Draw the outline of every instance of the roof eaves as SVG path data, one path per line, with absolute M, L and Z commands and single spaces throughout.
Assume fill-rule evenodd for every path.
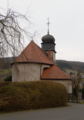
M 33 63 L 38 64 L 51 65 L 52 67 L 53 63 L 52 64 L 40 62 L 35 62 L 31 61 L 33 62 L 12 62 L 11 65 L 15 64 L 16 63 L 20 64 L 24 63 L 22 64 L 29 63 Z
M 41 78 L 41 80 L 71 80 L 71 78 L 67 79 L 69 78 L 62 79 L 64 78 Z

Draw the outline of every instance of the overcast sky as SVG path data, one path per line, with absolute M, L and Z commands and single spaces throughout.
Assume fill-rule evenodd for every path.
M 47 19 L 49 16 L 50 20 L 50 26 L 49 28 L 50 34 L 54 36 L 56 45 L 56 49 L 57 53 L 56 55 L 56 59 L 59 59 L 73 61 L 80 61 L 84 62 L 84 0 L 9 0 L 9 6 L 9 7 L 13 7 L 13 9 L 22 13 L 25 14 L 28 7 L 28 10 L 30 14 L 30 19 L 33 24 L 30 31 L 34 34 L 35 31 L 38 31 L 39 34 L 40 35 L 34 38 L 36 43 L 40 46 L 42 36 L 46 35 L 47 33 Z M 7 9 L 7 2 L 8 0 L 0 0 L 0 7 Z M 26 46 L 29 42 L 28 39 L 27 41 L 26 39 Z

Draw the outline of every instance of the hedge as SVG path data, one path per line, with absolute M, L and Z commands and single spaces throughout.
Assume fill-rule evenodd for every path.
M 64 85 L 60 84 L 60 83 L 45 81 L 34 81 L 36 82 L 32 81 L 34 82 L 19 82 L 15 83 L 11 82 L 4 82 L 0 83 L 0 112 L 8 112 L 12 111 L 27 110 L 31 109 L 46 108 L 56 107 L 65 106 L 67 103 L 67 91 Z
M 12 81 L 12 75 L 7 76 L 4 80 L 4 81 L 8 82 L 6 81 Z

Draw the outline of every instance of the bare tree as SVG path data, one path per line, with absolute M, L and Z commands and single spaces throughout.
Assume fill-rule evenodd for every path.
M 1 60 L 5 57 L 10 56 L 8 55 L 13 55 L 13 57 L 19 55 L 17 54 L 21 53 L 22 49 L 24 48 L 23 44 L 25 39 L 25 35 L 29 41 L 31 38 L 32 37 L 36 37 L 34 36 L 38 33 L 36 32 L 33 34 L 32 35 L 29 31 L 29 29 L 27 29 L 31 23 L 29 19 L 29 17 L 27 17 L 27 14 L 24 15 L 20 13 L 13 11 L 15 10 L 9 9 L 8 9 L 5 15 L 0 13 L 0 58 L 2 57 L 2 59 L 0 59 L 0 65 L 1 64 L 2 64 L 6 67 L 4 68 L 8 68 L 8 63 L 3 60 Z M 24 24 L 22 23 L 26 23 L 26 28 L 22 28 L 24 27 L 20 24 Z M 8 75 L 10 74 L 11 76 L 11 71 L 12 70 L 8 71 Z M 15 66 L 18 73 L 17 63 L 16 66 Z M 0 79 L 1 81 L 1 77 L 0 75 Z M 0 68 L 1 70 L 1 66 Z
M 20 20 L 25 21 L 29 24 L 30 22 L 28 18 L 27 19 L 26 15 L 22 15 L 21 13 L 16 12 L 11 9 L 8 9 L 6 15 L 0 14 L 0 57 L 7 56 L 8 54 L 12 54 L 13 56 L 17 55 L 18 52 L 21 52 L 22 47 L 23 49 L 23 44 L 22 44 L 24 40 L 24 34 L 27 35 L 28 39 L 29 38 L 33 35 L 26 30 L 28 29 L 24 29 L 20 26 L 19 21 Z
M 80 87 L 80 83 L 82 79 L 81 75 L 78 71 L 76 77 L 77 78 L 74 78 L 72 82 L 74 87 L 73 88 L 74 91 L 73 92 L 77 94 L 78 94 L 78 92 L 81 88 Z

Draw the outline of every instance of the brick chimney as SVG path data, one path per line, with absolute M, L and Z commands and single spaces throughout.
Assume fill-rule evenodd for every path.
M 48 52 L 48 57 L 51 61 L 52 58 L 51 57 L 51 51 L 50 50 L 46 52 Z
M 47 51 L 46 51 L 49 59 L 55 62 L 55 52 L 54 52 L 50 50 L 49 50 Z

